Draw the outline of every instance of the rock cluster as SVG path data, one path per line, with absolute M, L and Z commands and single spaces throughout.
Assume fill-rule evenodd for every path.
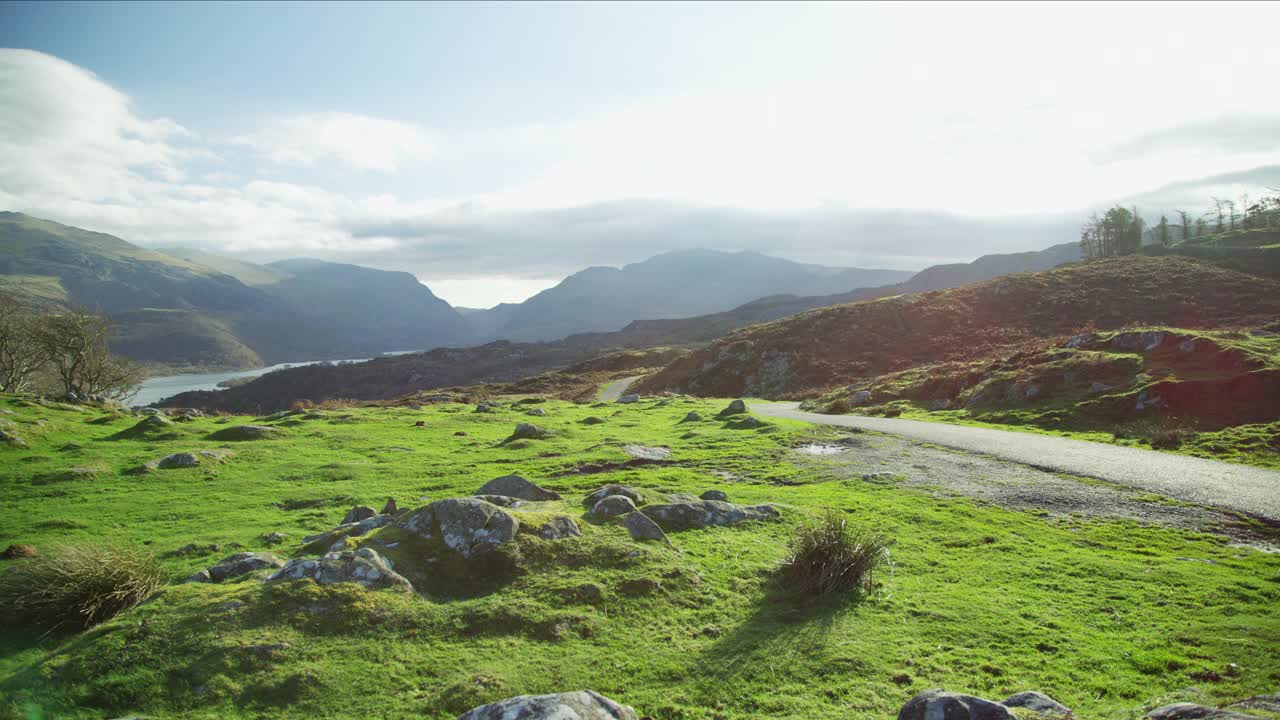
M 1021 708 L 1047 715 L 1070 716 L 1070 710 L 1043 693 L 1032 691 L 1018 693 L 1001 702 L 992 701 L 970 695 L 934 689 L 925 691 L 911 698 L 899 711 L 898 720 L 1018 720 L 1012 708 Z
M 583 691 L 534 696 L 519 696 L 475 708 L 461 715 L 457 720 L 639 720 L 637 713 L 630 707 L 621 705 L 593 691 Z
M 285 563 L 275 556 L 267 553 L 241 552 L 232 555 L 220 561 L 216 564 L 189 577 L 185 582 L 190 583 L 215 583 L 248 574 L 259 570 L 284 567 Z
M 763 521 L 779 519 L 779 514 L 775 508 L 769 505 L 743 506 L 716 500 L 701 500 L 690 502 L 681 502 L 646 506 L 640 510 L 666 531 L 676 531 L 717 526 L 733 525 L 750 520 Z
M 510 513 L 498 506 L 478 498 L 451 498 L 437 501 L 411 512 L 397 524 L 403 529 L 423 539 L 441 541 L 450 549 L 466 558 L 472 558 L 490 551 L 499 545 L 513 541 L 519 529 L 519 521 Z
M 332 552 L 320 558 L 305 558 L 295 559 L 267 578 L 268 582 L 287 580 L 310 579 L 321 585 L 352 582 L 371 590 L 388 589 L 412 591 L 412 585 L 407 579 L 396 573 L 388 560 L 370 548 L 362 548 L 354 551 Z

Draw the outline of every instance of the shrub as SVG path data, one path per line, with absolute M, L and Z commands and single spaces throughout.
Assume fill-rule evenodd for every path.
M 46 629 L 60 629 L 67 626 L 84 629 L 105 621 L 136 606 L 154 593 L 160 585 L 162 573 L 153 555 L 133 547 L 83 543 L 54 549 L 39 557 L 23 561 L 0 576 L 0 605 L 9 620 Z
M 790 543 L 788 555 L 778 568 L 777 576 L 780 586 L 801 595 L 825 597 L 873 589 L 875 572 L 890 563 L 889 548 L 891 540 L 882 533 L 863 527 L 851 525 L 845 516 L 835 511 L 827 511 L 819 521 L 801 526 Z

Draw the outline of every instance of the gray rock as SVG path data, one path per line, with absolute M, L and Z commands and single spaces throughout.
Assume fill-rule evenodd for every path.
M 622 404 L 633 404 L 639 402 L 641 398 L 639 394 L 627 394 L 618 398 L 616 402 Z
M 284 435 L 285 431 L 279 428 L 259 425 L 237 425 L 224 428 L 210 435 L 214 439 L 228 441 L 248 441 L 274 438 Z
M 341 523 L 343 525 L 358 523 L 374 516 L 377 514 L 373 508 L 366 506 L 355 506 L 345 515 Z
M 181 453 L 174 453 L 163 458 L 156 463 L 157 468 L 166 469 L 185 468 L 198 466 L 200 463 L 200 458 L 196 454 L 187 452 Z
M 358 550 L 329 553 L 320 558 L 296 558 L 267 578 L 267 582 L 309 579 L 321 585 L 325 585 L 350 582 L 358 584 L 367 589 L 391 589 L 403 591 L 413 591 L 412 585 L 407 579 L 396 573 L 388 560 L 370 548 L 362 548 Z
M 519 475 L 512 474 L 496 478 L 484 484 L 480 489 L 476 491 L 475 495 L 496 495 L 534 501 L 551 501 L 560 500 L 561 496 L 556 492 L 544 489 L 525 478 Z
M 885 484 L 894 482 L 898 476 L 894 473 L 889 471 L 879 471 L 877 472 L 867 473 L 862 476 L 863 481 L 879 484 Z
M 1239 713 L 1230 710 L 1214 708 L 1192 703 L 1183 702 L 1163 706 L 1150 711 L 1145 717 L 1151 720 L 1259 720 L 1256 716 Z
M 640 491 L 630 486 L 618 484 L 608 484 L 598 489 L 586 497 L 583 502 L 584 506 L 590 508 L 605 497 L 613 495 L 618 495 L 626 497 L 630 499 L 638 506 L 644 504 L 644 496 Z
M 634 540 L 656 540 L 668 545 L 671 544 L 662 528 L 652 519 L 642 512 L 636 511 L 625 516 L 623 523 Z
M 610 495 L 599 500 L 590 510 L 592 515 L 602 518 L 609 518 L 621 516 L 636 511 L 636 506 L 631 498 L 621 495 Z
M 476 404 L 475 412 L 480 413 L 492 413 L 498 406 L 496 403 L 483 402 Z
M 925 691 L 911 698 L 901 709 L 898 715 L 898 720 L 1017 720 L 1015 715 L 1004 705 L 965 694 L 951 693 L 936 689 Z
M 174 424 L 168 418 L 161 414 L 155 414 L 146 416 L 132 427 L 132 429 L 144 431 L 170 427 Z
M 543 439 L 548 435 L 547 431 L 532 424 L 528 423 L 518 423 L 514 431 L 509 439 Z
M 161 409 L 153 407 L 144 407 L 137 410 L 137 412 L 145 416 L 153 416 L 164 415 L 164 411 Z
M 562 515 L 552 518 L 538 530 L 538 536 L 546 540 L 555 540 L 573 537 L 581 537 L 582 533 L 576 522 L 570 517 Z
M 1001 703 L 1009 708 L 1022 708 L 1042 714 L 1067 715 L 1071 713 L 1070 709 L 1048 696 L 1038 691 L 1025 691 L 1012 695 Z
M 718 490 L 707 490 L 698 497 L 703 500 L 707 500 L 727 502 L 729 498 L 725 492 Z
M 873 394 L 867 390 L 860 390 L 855 392 L 854 392 L 850 398 L 850 403 L 853 405 L 860 405 L 869 401 Z
M 593 691 L 584 691 L 535 696 L 519 696 L 475 708 L 459 716 L 458 720 L 640 720 L 632 708 L 621 705 Z
M 514 516 L 494 504 L 475 498 L 451 498 L 438 501 L 413 511 L 403 518 L 398 524 L 406 530 L 424 539 L 439 539 L 449 548 L 467 558 L 471 558 L 490 551 L 499 545 L 514 540 L 519 528 L 519 522 Z
M 287 534 L 279 531 L 275 531 L 262 536 L 262 540 L 265 545 L 272 546 L 280 544 L 286 539 Z
M 186 582 L 221 582 L 227 579 L 238 577 L 263 569 L 271 569 L 284 567 L 285 563 L 275 556 L 267 553 L 241 552 L 225 558 L 209 568 L 190 577 Z
M 748 412 L 744 401 L 740 399 L 735 399 L 724 409 L 718 415 L 722 417 Z
M 682 502 L 659 505 L 650 505 L 640 510 L 666 531 L 675 531 L 737 524 L 746 521 L 763 521 L 780 519 L 777 510 L 770 505 L 742 506 L 714 500 L 703 500 L 695 502 Z
M 527 412 L 527 415 L 540 417 L 542 416 L 546 416 L 547 414 L 546 410 L 542 408 L 533 408 Z
M 500 495 L 487 495 L 479 495 L 473 496 L 477 498 L 501 507 L 518 508 L 524 506 L 527 501 L 516 498 Z
M 736 429 L 754 429 L 763 427 L 767 424 L 753 416 L 748 416 L 736 421 L 731 422 L 731 426 Z
M 689 493 L 671 493 L 666 496 L 669 503 L 695 503 L 701 499 Z
M 632 444 L 623 446 L 623 451 L 637 459 L 655 461 L 664 461 L 670 459 L 672 452 L 669 448 L 661 447 L 650 447 Z
M 27 445 L 25 440 L 15 433 L 5 430 L 0 430 L 0 443 L 16 447 L 26 447 Z
M 698 422 L 702 420 L 702 416 L 698 412 L 694 411 L 690 411 L 685 417 L 682 422 Z
M 580 421 L 582 424 L 589 425 L 595 425 L 602 424 L 606 422 L 604 419 L 597 416 L 589 416 Z
M 1250 697 L 1229 706 L 1229 709 L 1258 710 L 1276 714 L 1280 714 L 1280 693 L 1271 693 Z

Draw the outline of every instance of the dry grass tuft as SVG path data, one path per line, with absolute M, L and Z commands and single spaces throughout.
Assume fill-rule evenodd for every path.
M 86 543 L 64 546 L 19 563 L 0 575 L 0 607 L 4 610 L 7 620 L 51 630 L 67 628 L 84 629 L 105 621 L 136 606 L 152 595 L 160 586 L 162 573 L 154 555 L 133 547 Z
M 883 533 L 864 527 L 852 525 L 843 514 L 828 510 L 819 521 L 799 527 L 789 546 L 789 553 L 777 570 L 776 577 L 781 587 L 801 595 L 823 598 L 857 592 L 869 592 L 873 587 L 876 572 L 890 564 L 889 547 L 893 542 Z

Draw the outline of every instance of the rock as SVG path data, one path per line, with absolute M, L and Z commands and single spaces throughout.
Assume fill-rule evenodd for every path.
M 454 436 L 463 437 L 465 437 L 469 434 L 464 431 L 454 431 Z
M 896 480 L 897 476 L 895 473 L 888 471 L 879 471 L 877 472 L 867 473 L 862 476 L 863 481 L 879 484 L 884 484 L 891 483 Z
M 618 398 L 616 402 L 622 404 L 633 404 L 639 402 L 641 398 L 639 394 L 627 394 Z
M 1017 720 L 1015 715 L 1004 705 L 965 694 L 950 693 L 935 689 L 925 691 L 911 698 L 901 709 L 898 715 L 898 720 Z
M 666 531 L 675 531 L 716 526 L 732 525 L 751 520 L 761 521 L 778 519 L 779 515 L 776 509 L 769 505 L 741 506 L 725 502 L 709 500 L 695 502 L 683 502 L 659 505 L 650 505 L 640 510 Z
M 748 416 L 739 420 L 736 420 L 730 423 L 731 427 L 735 429 L 754 429 L 763 427 L 767 424 L 753 416 Z
M 358 523 L 374 516 L 377 514 L 372 507 L 364 506 L 354 506 L 343 518 L 341 525 L 345 525 L 354 523 Z
M 582 424 L 589 425 L 596 425 L 605 423 L 606 421 L 602 418 L 595 416 L 589 416 L 580 421 Z
M 561 595 L 567 600 L 575 602 L 592 603 L 599 602 L 603 597 L 603 588 L 594 583 L 584 583 L 573 588 L 562 590 Z
M 486 402 L 482 402 L 477 404 L 474 412 L 481 413 L 491 413 L 499 406 L 495 403 Z
M 532 416 L 537 416 L 539 417 L 548 415 L 547 414 L 544 408 L 534 408 L 530 410 L 525 414 Z
M 634 597 L 637 596 L 649 595 L 661 589 L 659 581 L 648 578 L 629 579 L 620 584 L 618 590 L 621 594 Z
M 1037 691 L 1025 691 L 1012 695 L 1001 703 L 1009 708 L 1021 708 L 1042 714 L 1061 715 L 1071 715 L 1071 710 L 1048 696 Z
M 10 560 L 22 558 L 36 557 L 40 554 L 34 545 L 22 543 L 9 544 L 0 555 L 3 559 Z
M 202 555 L 218 551 L 222 548 L 217 544 L 203 544 L 190 543 L 177 549 L 174 554 L 183 556 L 198 555 Z
M 321 585 L 326 585 L 349 582 L 358 584 L 367 589 L 391 589 L 410 592 L 414 589 L 408 580 L 396 573 L 388 560 L 370 548 L 362 548 L 354 551 L 332 552 L 320 558 L 301 558 L 293 560 L 268 578 L 266 582 L 303 579 L 309 579 Z
M 161 409 L 153 407 L 144 407 L 137 410 L 137 412 L 145 416 L 157 416 L 164 415 L 164 411 Z
M 23 438 L 12 432 L 5 430 L 0 430 L 0 443 L 1 443 L 15 447 L 25 447 L 28 445 Z
M 512 474 L 499 477 L 489 481 L 476 491 L 475 495 L 497 495 L 533 501 L 557 501 L 562 499 L 558 493 L 542 488 L 520 475 Z
M 424 539 L 439 539 L 449 548 L 468 559 L 490 551 L 499 545 L 514 540 L 519 528 L 519 522 L 514 516 L 494 504 L 475 498 L 451 498 L 437 501 L 413 511 L 398 523 L 404 529 Z
M 268 546 L 272 546 L 280 544 L 287 538 L 287 534 L 279 531 L 275 531 L 268 534 L 262 535 L 262 543 Z
M 681 422 L 698 422 L 702 420 L 702 416 L 698 412 L 694 411 L 690 411 Z
M 473 497 L 488 502 L 501 507 L 516 508 L 522 507 L 527 502 L 516 498 L 500 495 L 477 495 Z
M 644 504 L 644 497 L 640 491 L 630 486 L 610 483 L 601 487 L 586 497 L 583 501 L 583 506 L 589 508 L 594 507 L 595 504 L 605 497 L 612 495 L 618 495 L 626 497 L 630 499 L 638 506 Z
M 414 427 L 426 427 L 426 422 L 420 420 L 415 422 Z
M 391 515 L 393 516 L 399 513 L 398 507 L 394 498 L 388 498 L 379 514 Z
M 521 439 L 542 439 L 546 437 L 548 433 L 543 429 L 529 423 L 518 423 L 513 433 L 508 439 L 512 440 Z
M 718 414 L 720 417 L 724 417 L 732 415 L 745 413 L 748 411 L 744 401 L 740 399 L 735 399 L 724 409 Z
M 1256 716 L 1242 714 L 1229 710 L 1213 708 L 1192 703 L 1183 702 L 1163 706 L 1150 711 L 1145 717 L 1151 720 L 1259 720 Z
M 284 562 L 275 556 L 267 553 L 242 552 L 227 557 L 207 569 L 188 578 L 186 582 L 220 582 L 224 580 L 244 575 L 262 569 L 284 567 Z
M 640 720 L 633 708 L 621 705 L 591 690 L 582 691 L 536 696 L 519 696 L 475 708 L 459 716 L 458 720 Z
M 194 467 L 199 465 L 201 459 L 196 454 L 187 452 L 171 454 L 163 458 L 156 463 L 156 467 L 163 469 L 170 469 Z
M 576 522 L 570 517 L 562 515 L 552 518 L 538 530 L 538 536 L 546 540 L 555 540 L 573 537 L 581 537 L 582 533 Z
M 668 545 L 672 545 L 662 528 L 650 517 L 639 511 L 635 511 L 625 516 L 623 523 L 634 540 L 656 540 Z
M 672 453 L 669 448 L 661 447 L 649 447 L 638 445 L 627 445 L 622 448 L 626 453 L 637 459 L 652 461 L 664 461 L 670 459 Z
M 590 514 L 602 518 L 609 518 L 621 516 L 636 511 L 636 506 L 631 498 L 621 495 L 610 495 L 600 499 L 591 509 Z
M 153 414 L 145 417 L 130 428 L 136 431 L 146 431 L 170 427 L 174 424 L 162 414 Z
M 718 490 L 707 490 L 698 497 L 703 500 L 707 500 L 727 502 L 729 498 L 725 492 Z
M 671 493 L 666 496 L 669 503 L 695 503 L 701 499 L 689 493 Z
M 1232 705 L 1227 709 L 1259 710 L 1264 711 L 1269 713 L 1280 714 L 1280 693 L 1272 693 L 1249 697 Z
M 872 395 L 871 391 L 865 390 L 859 390 L 852 394 L 849 401 L 851 405 L 860 405 L 866 403 L 871 399 Z
M 279 428 L 259 425 L 237 425 L 224 428 L 210 435 L 212 439 L 228 441 L 248 441 L 275 438 L 284 435 L 285 431 Z

